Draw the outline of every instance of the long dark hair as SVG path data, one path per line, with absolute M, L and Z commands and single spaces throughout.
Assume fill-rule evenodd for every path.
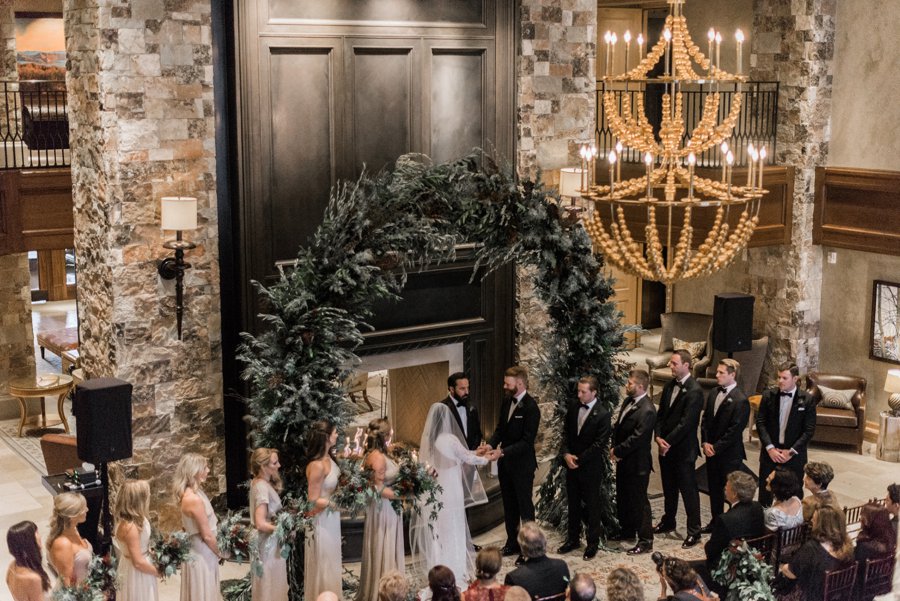
M 36 539 L 37 525 L 30 521 L 22 521 L 10 527 L 7 533 L 7 542 L 10 553 L 13 557 L 18 567 L 22 567 L 32 570 L 41 577 L 42 591 L 48 591 L 50 587 L 50 579 L 42 564 L 42 553 Z
M 432 593 L 432 601 L 460 601 L 460 592 L 456 585 L 456 578 L 452 571 L 449 567 L 442 565 L 436 565 L 428 572 L 428 583 Z
M 884 555 L 893 555 L 896 544 L 896 537 L 890 523 L 890 513 L 885 507 L 871 503 L 864 506 L 861 513 L 861 529 L 857 538 L 857 544 L 861 541 L 871 541 Z
M 329 437 L 335 429 L 335 424 L 328 419 L 314 422 L 307 433 L 306 438 L 306 463 L 321 457 L 326 451 Z

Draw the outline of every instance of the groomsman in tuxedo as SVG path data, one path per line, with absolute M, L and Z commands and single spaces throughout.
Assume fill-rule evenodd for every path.
M 637 544 L 627 552 L 630 556 L 650 552 L 653 546 L 653 531 L 651 509 L 647 493 L 652 465 L 651 441 L 653 437 L 657 413 L 653 403 L 648 394 L 649 376 L 645 370 L 631 370 L 626 387 L 626 397 L 622 404 L 614 430 L 610 459 L 616 466 L 616 490 L 618 518 L 621 529 L 617 536 L 611 536 L 609 540 L 627 540 L 637 535 Z
M 706 459 L 706 464 L 712 520 L 702 531 L 711 534 L 713 520 L 724 512 L 724 489 L 729 472 L 740 470 L 746 457 L 742 437 L 743 431 L 749 421 L 750 409 L 747 397 L 737 385 L 736 379 L 740 364 L 733 359 L 728 358 L 720 360 L 716 369 L 716 378 L 718 387 L 710 391 L 707 398 L 701 425 L 701 433 L 702 451 Z
M 663 517 L 653 531 L 658 534 L 675 531 L 679 493 L 683 501 L 687 517 L 687 534 L 681 548 L 690 548 L 699 543 L 701 532 L 699 492 L 696 481 L 695 464 L 699 451 L 697 434 L 704 400 L 702 388 L 691 375 L 691 354 L 684 350 L 675 350 L 668 364 L 674 378 L 663 387 L 656 423 L 656 440 L 658 447 L 661 476 L 665 500 Z
M 534 475 L 537 465 L 535 451 L 535 441 L 540 421 L 540 414 L 536 401 L 527 393 L 528 373 L 524 367 L 514 366 L 505 370 L 503 386 L 506 398 L 502 404 L 497 426 L 488 443 L 488 450 L 495 449 L 500 451 L 498 463 L 498 475 L 502 498 L 507 539 L 501 551 L 504 556 L 518 554 L 517 565 L 525 563 L 517 539 L 520 522 L 533 521 L 535 516 L 532 494 Z
M 448 397 L 441 402 L 446 405 L 462 433 L 467 445 L 470 450 L 477 450 L 483 438 L 480 419 L 477 408 L 469 403 L 469 380 L 464 372 L 457 372 L 448 376 Z
M 802 482 L 804 467 L 807 462 L 807 447 L 814 435 L 816 422 L 816 407 L 809 394 L 798 386 L 800 378 L 798 367 L 790 362 L 779 367 L 777 387 L 769 389 L 763 394 L 756 420 L 757 431 L 764 450 L 760 455 L 759 484 L 759 501 L 764 507 L 772 504 L 772 496 L 766 489 L 766 481 L 770 473 L 780 464 L 794 471 Z
M 565 543 L 557 550 L 563 554 L 579 548 L 583 518 L 587 523 L 585 561 L 596 556 L 600 540 L 602 519 L 600 489 L 604 474 L 604 455 L 611 433 L 610 412 L 597 400 L 598 380 L 593 376 L 584 376 L 577 383 L 577 401 L 570 405 L 565 423 L 565 429 L 560 452 L 566 466 L 566 489 L 568 500 L 568 534 Z

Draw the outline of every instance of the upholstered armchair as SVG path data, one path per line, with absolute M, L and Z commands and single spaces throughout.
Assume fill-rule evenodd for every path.
M 816 404 L 816 429 L 813 441 L 855 446 L 857 454 L 862 454 L 862 445 L 865 429 L 866 379 L 855 376 L 812 372 L 807 375 L 807 389 Z M 827 395 L 823 387 L 836 392 Z M 839 406 L 843 400 L 845 407 Z
M 755 394 L 760 391 L 759 383 L 769 344 L 769 337 L 765 336 L 758 339 L 753 339 L 751 350 L 732 353 L 733 357 L 740 365 L 737 378 L 737 385 L 748 396 Z M 722 358 L 726 358 L 729 354 L 715 349 L 705 371 L 704 377 L 698 377 L 697 380 L 706 392 L 718 385 L 715 376 L 718 363 Z
M 82 461 L 77 456 L 77 439 L 74 435 L 50 433 L 41 436 L 40 443 L 48 475 L 60 474 L 68 470 L 82 465 Z
M 692 373 L 695 378 L 705 374 L 712 350 L 712 315 L 684 312 L 672 312 L 661 314 L 662 330 L 658 354 L 646 360 L 650 377 L 650 393 L 653 397 L 655 386 L 663 386 L 672 378 L 671 371 L 667 366 L 671 353 L 675 350 L 673 340 L 676 338 L 686 342 L 693 342 L 706 341 L 706 346 L 702 354 L 692 365 Z

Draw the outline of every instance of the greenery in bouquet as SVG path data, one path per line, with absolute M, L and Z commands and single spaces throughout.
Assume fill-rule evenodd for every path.
M 337 487 L 332 495 L 331 499 L 337 507 L 347 512 L 353 517 L 364 511 L 366 507 L 375 496 L 375 491 L 371 484 L 371 470 L 363 465 L 360 458 L 350 457 L 352 458 L 339 458 L 337 463 L 340 469 Z
M 155 533 L 151 539 L 149 553 L 152 562 L 156 567 L 161 578 L 165 579 L 176 574 L 183 564 L 189 560 L 191 547 L 189 535 L 183 531 L 178 531 L 165 535 Z
M 413 510 L 421 516 L 422 506 L 429 506 L 431 510 L 428 517 L 430 522 L 435 521 L 444 504 L 440 500 L 440 495 L 443 491 L 431 469 L 418 462 L 414 454 L 410 453 L 400 453 L 398 457 L 399 475 L 392 486 L 398 498 L 392 500 L 392 505 L 399 514 Z
M 726 589 L 725 601 L 775 601 L 775 597 L 772 589 L 773 569 L 756 550 L 748 546 L 746 541 L 736 541 L 722 555 L 717 567 L 711 574 L 715 581 Z
M 91 587 L 90 583 L 85 580 L 77 584 L 69 586 L 65 586 L 54 589 L 51 594 L 51 601 L 105 601 L 106 597 L 103 591 Z
M 281 556 L 286 559 L 289 557 L 298 537 L 310 529 L 313 518 L 311 514 L 312 506 L 305 498 L 287 498 L 284 503 L 281 511 L 276 514 L 274 537 L 280 547 Z
M 86 581 L 90 587 L 101 592 L 111 599 L 117 587 L 117 567 L 118 561 L 116 557 L 111 554 L 107 554 L 102 556 L 96 555 L 93 557 L 89 565 Z
M 242 511 L 234 513 L 230 512 L 225 518 L 220 520 L 217 527 L 216 539 L 219 550 L 230 559 L 239 563 L 251 561 L 253 532 L 249 525 L 246 513 Z

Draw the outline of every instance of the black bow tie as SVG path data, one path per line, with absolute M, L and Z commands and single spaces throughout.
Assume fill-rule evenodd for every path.
M 727 392 L 727 388 L 722 386 L 719 386 L 718 389 L 719 392 L 723 394 L 726 394 Z
M 781 392 L 780 395 L 782 397 L 792 397 L 794 393 L 790 392 Z
M 679 381 L 675 381 L 674 385 L 675 387 L 680 389 L 683 388 L 684 385 L 680 382 Z
M 468 407 L 468 401 L 458 400 L 456 402 L 456 406 L 457 408 L 461 407 L 466 408 Z
M 587 410 L 591 408 L 588 405 L 584 404 L 580 404 L 579 410 Z

